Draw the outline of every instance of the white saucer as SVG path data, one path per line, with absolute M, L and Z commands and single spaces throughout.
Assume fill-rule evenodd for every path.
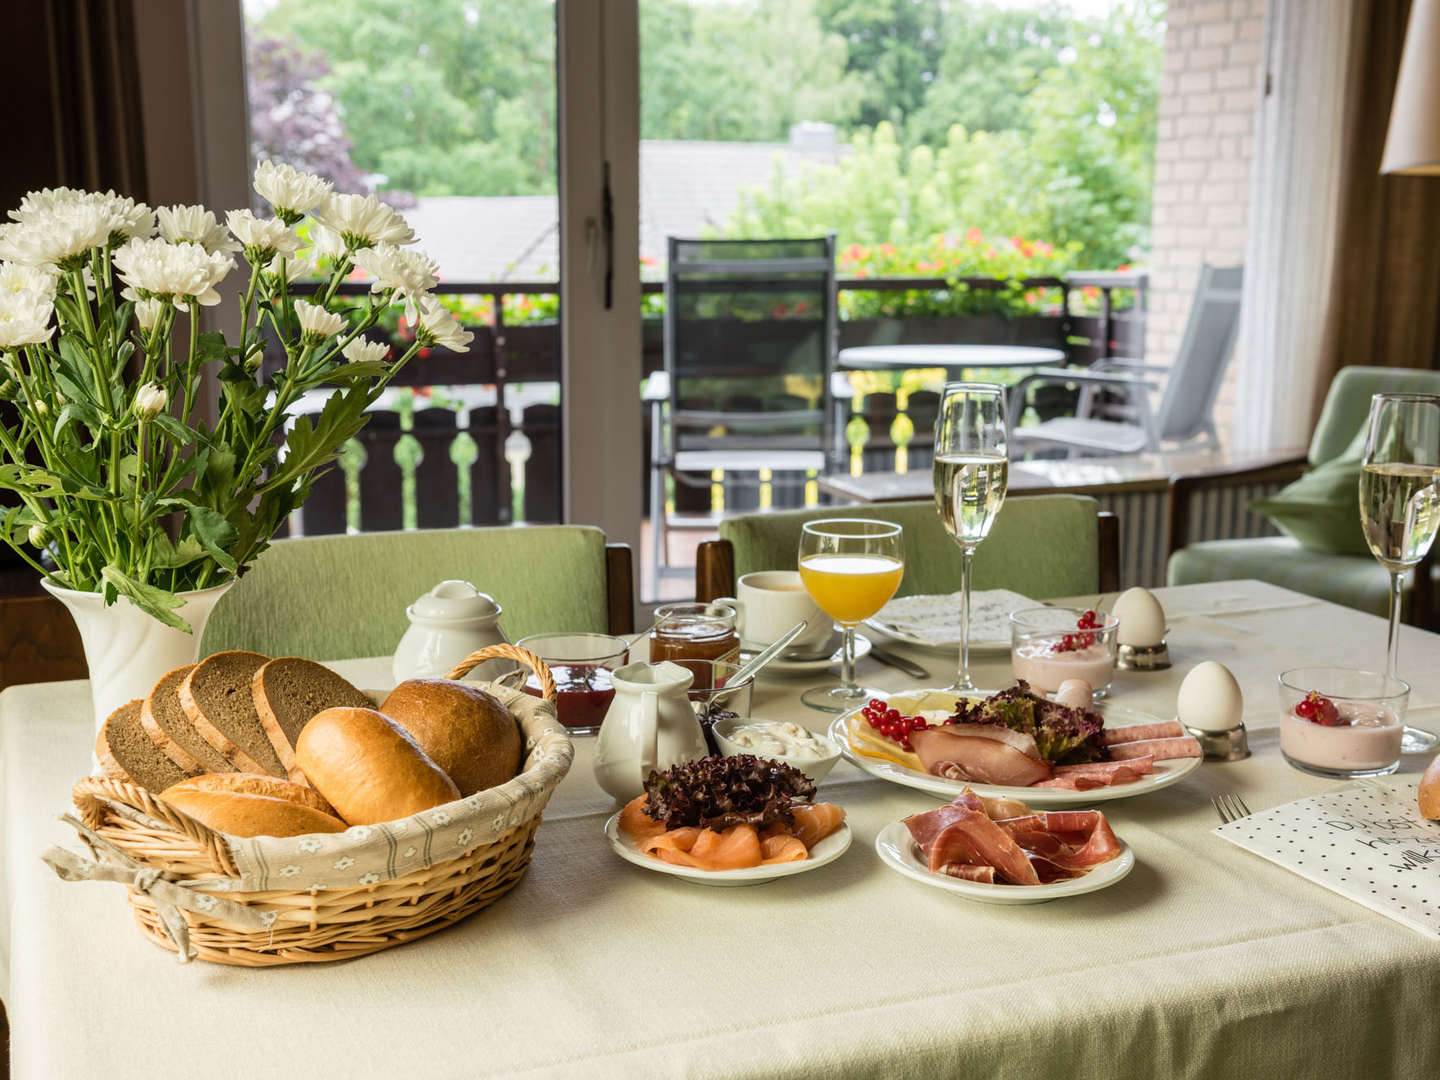
M 1039 903 L 1101 890 L 1120 881 L 1134 868 L 1135 858 L 1130 847 L 1121 840 L 1122 853 L 1115 858 L 1099 865 L 1078 877 L 1036 886 L 1021 886 L 968 881 L 930 870 L 904 822 L 897 821 L 886 826 L 877 836 L 875 847 L 882 861 L 894 870 L 921 883 L 957 894 L 967 899 L 999 905 L 1018 905 Z
M 821 673 L 842 663 L 843 632 L 837 630 L 831 641 L 833 651 L 826 655 L 803 659 L 777 658 L 765 666 L 759 675 L 800 675 Z M 863 634 L 857 632 L 855 636 L 855 657 L 857 661 L 868 655 L 873 647 L 872 642 Z M 755 653 L 742 647 L 740 655 L 743 662 L 753 657 Z
M 669 863 L 640 851 L 633 842 L 618 831 L 619 812 L 605 821 L 604 832 L 613 850 L 627 861 L 643 868 L 677 877 L 696 884 L 719 887 L 734 887 L 754 885 L 820 868 L 842 856 L 852 842 L 853 834 L 847 821 L 840 828 L 817 843 L 805 861 L 778 863 L 750 868 L 720 871 L 709 871 Z

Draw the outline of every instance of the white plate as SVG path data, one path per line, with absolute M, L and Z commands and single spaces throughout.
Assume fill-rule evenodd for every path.
M 750 886 L 817 869 L 839 858 L 850 846 L 853 836 L 847 821 L 838 830 L 818 842 L 805 861 L 781 863 L 737 870 L 709 871 L 669 863 L 640 851 L 633 842 L 618 831 L 619 812 L 605 821 L 604 832 L 612 848 L 625 860 L 646 869 L 681 878 L 692 883 L 721 887 Z
M 851 747 L 847 725 L 850 717 L 858 709 L 835 718 L 826 733 L 841 746 L 844 758 L 872 776 L 952 800 L 968 787 L 985 797 L 1006 797 L 1019 800 L 1035 808 L 1053 808 L 1083 806 L 1141 795 L 1170 786 L 1198 768 L 1204 760 L 1200 757 L 1157 761 L 1152 772 L 1130 783 L 1077 791 L 1047 788 L 982 784 L 950 780 L 858 754 Z M 1105 718 L 1107 728 L 1122 728 L 1131 724 L 1160 722 L 1160 718 L 1103 699 L 1093 707 Z M 890 696 L 911 703 L 907 708 L 952 708 L 953 696 L 937 691 L 918 697 L 899 694 Z
M 920 594 L 891 600 L 875 617 L 865 620 L 865 625 L 891 640 L 934 653 L 948 655 L 957 652 L 960 646 L 958 631 L 952 631 L 949 635 L 903 628 L 893 624 L 886 612 L 901 611 L 924 622 L 927 615 L 940 626 L 959 616 L 959 593 L 945 595 Z M 1020 594 L 1005 590 L 982 590 L 972 593 L 972 616 L 971 651 L 983 653 L 1008 652 L 1011 646 L 1009 615 L 1014 611 L 1036 606 L 1036 602 Z
M 921 883 L 945 890 L 979 902 L 1003 905 L 1034 904 L 1100 890 L 1116 883 L 1128 875 L 1135 863 L 1134 852 L 1121 840 L 1121 854 L 1078 877 L 1036 886 L 1020 886 L 969 881 L 929 870 L 905 823 L 898 821 L 886 826 L 876 838 L 875 848 L 882 861 L 896 871 Z
M 761 671 L 760 675 L 801 675 L 822 673 L 842 662 L 843 641 L 838 631 L 836 637 L 832 639 L 836 644 L 832 654 L 811 659 L 791 659 L 777 658 L 768 663 Z M 858 661 L 869 654 L 873 646 L 871 641 L 865 635 L 858 633 L 855 636 L 855 660 Z M 741 655 L 742 662 L 751 658 L 755 653 L 742 650 Z

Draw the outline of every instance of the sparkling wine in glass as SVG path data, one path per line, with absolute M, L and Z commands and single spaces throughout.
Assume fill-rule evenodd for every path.
M 1403 574 L 1419 563 L 1429 552 L 1440 524 L 1440 406 L 1440 396 L 1417 394 L 1381 394 L 1373 396 L 1359 488 L 1359 508 L 1364 535 L 1372 553 L 1390 574 L 1389 616 L 1386 673 L 1392 680 L 1396 677 L 1400 610 Z M 1430 733 L 1406 726 L 1402 749 L 1408 753 L 1433 749 L 1439 739 Z M 1417 587 L 1429 587 L 1428 581 Z
M 960 693 L 977 689 L 969 674 L 971 567 L 976 547 L 985 539 L 1004 501 L 1008 479 L 1008 460 L 1005 389 L 995 383 L 947 383 L 936 420 L 933 473 L 936 508 L 943 525 L 961 547 L 962 569 L 961 641 L 957 679 L 946 691 Z
M 903 577 L 904 563 L 901 525 L 870 519 L 823 519 L 804 524 L 798 552 L 798 566 L 803 585 L 816 606 L 840 624 L 844 633 L 841 683 L 812 688 L 802 695 L 802 701 L 811 707 L 830 712 L 844 712 L 883 692 L 858 686 L 854 677 L 854 635 L 857 624 L 877 613 L 893 597 Z

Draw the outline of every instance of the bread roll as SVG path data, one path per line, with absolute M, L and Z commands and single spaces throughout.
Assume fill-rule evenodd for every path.
M 286 800 L 335 817 L 335 811 L 321 795 L 310 787 L 263 775 L 229 772 L 204 774 L 181 781 L 162 792 L 162 798 L 167 798 L 173 793 L 187 791 L 257 795 Z
M 181 790 L 177 784 L 161 796 L 162 800 L 194 819 L 222 833 L 240 837 L 270 836 L 285 837 L 314 833 L 337 833 L 345 830 L 346 825 L 336 817 L 288 800 L 261 795 L 226 793 L 196 790 Z
M 1436 756 L 1424 773 L 1419 786 L 1419 808 L 1423 817 L 1434 820 L 1440 820 L 1440 755 Z
M 462 797 L 512 780 L 520 768 L 524 742 L 516 719 L 495 697 L 474 686 L 443 679 L 412 679 L 397 686 L 382 703 L 379 710 L 406 731 L 424 752 L 453 779 Z
M 296 762 L 310 782 L 350 825 L 378 823 L 395 820 L 460 798 L 455 782 L 397 725 L 373 708 L 337 707 L 318 712 L 305 726 L 296 741 Z

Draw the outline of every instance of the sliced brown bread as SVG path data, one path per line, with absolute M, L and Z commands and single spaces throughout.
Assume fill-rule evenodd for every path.
M 293 781 L 304 782 L 303 773 L 295 763 L 294 745 L 305 724 L 318 713 L 332 707 L 374 708 L 374 701 L 343 678 L 318 663 L 294 656 L 272 659 L 255 672 L 252 688 L 255 705 L 271 745 Z
M 179 688 L 179 700 L 186 715 L 204 740 L 227 759 L 238 771 L 284 777 L 287 773 L 266 736 L 255 706 L 251 686 L 255 672 L 270 658 L 253 652 L 228 651 L 215 654 L 197 664 L 182 681 Z
M 162 752 L 190 775 L 235 771 L 235 766 L 205 740 L 193 726 L 180 703 L 179 687 L 195 665 L 186 665 L 168 673 L 158 682 L 144 701 L 141 714 L 141 723 L 147 734 Z
M 187 774 L 159 750 L 142 727 L 140 720 L 142 701 L 137 699 L 119 708 L 107 718 L 96 741 L 96 755 L 105 774 L 111 778 L 136 784 L 156 794 L 187 778 Z

